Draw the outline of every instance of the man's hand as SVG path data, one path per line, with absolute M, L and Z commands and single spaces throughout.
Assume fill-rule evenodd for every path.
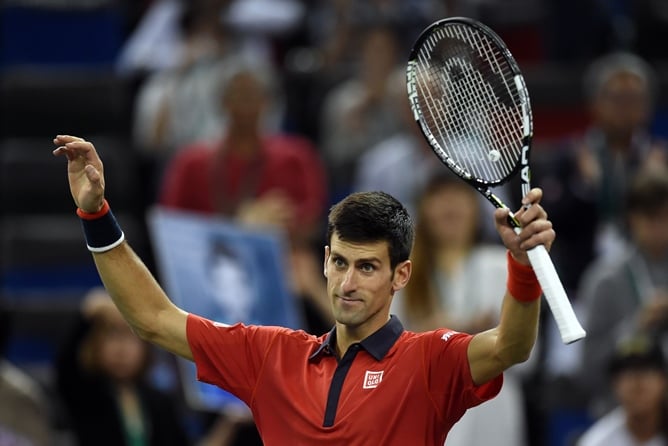
M 242 204 L 237 213 L 236 218 L 240 223 L 254 227 L 272 226 L 287 231 L 294 227 L 296 220 L 296 208 L 289 196 L 285 192 L 278 190 L 270 190 L 261 196 Z
M 538 245 L 543 244 L 549 250 L 555 238 L 555 232 L 552 227 L 552 223 L 547 218 L 547 214 L 539 203 L 542 197 L 542 190 L 534 187 L 522 200 L 522 207 L 514 214 L 516 219 L 521 223 L 521 230 L 518 235 L 508 221 L 509 209 L 497 209 L 495 213 L 495 222 L 497 230 L 503 242 L 517 261 L 528 265 L 529 261 L 526 251 Z
M 95 213 L 102 208 L 104 200 L 104 184 L 103 165 L 92 143 L 88 142 L 81 138 L 67 135 L 59 135 L 53 140 L 57 148 L 52 152 L 56 156 L 66 155 L 68 162 L 68 177 L 71 193 L 78 208 L 88 213 Z
M 668 292 L 664 289 L 658 288 L 654 292 L 640 310 L 638 316 L 638 323 L 641 328 L 651 331 L 664 331 L 668 325 Z

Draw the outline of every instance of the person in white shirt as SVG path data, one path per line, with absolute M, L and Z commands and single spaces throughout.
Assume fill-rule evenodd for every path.
M 611 360 L 609 369 L 612 388 L 619 403 L 617 407 L 594 423 L 579 439 L 576 446 L 668 446 L 668 423 L 666 418 L 667 404 L 668 377 L 665 359 L 660 345 L 647 335 L 635 335 L 621 340 Z

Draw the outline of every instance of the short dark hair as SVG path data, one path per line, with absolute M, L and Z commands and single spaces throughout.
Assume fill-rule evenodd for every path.
M 628 189 L 626 196 L 626 205 L 627 213 L 631 213 L 652 216 L 661 210 L 664 206 L 668 205 L 668 170 L 661 168 L 655 169 L 647 169 L 639 171 L 634 177 Z
M 390 264 L 392 269 L 402 262 L 409 259 L 414 239 L 414 227 L 412 219 L 404 206 L 396 199 L 387 193 L 376 191 L 372 192 L 354 192 L 330 208 L 328 219 L 327 232 L 327 243 L 331 243 L 332 236 L 336 233 L 341 240 L 358 243 L 388 241 Z
M 664 355 L 660 343 L 656 338 L 645 333 L 632 333 L 618 340 L 608 363 L 608 370 L 609 376 L 614 377 L 627 370 L 653 370 L 666 371 L 666 364 Z

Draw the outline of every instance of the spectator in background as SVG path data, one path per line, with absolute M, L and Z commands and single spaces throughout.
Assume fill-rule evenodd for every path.
M 295 294 L 304 298 L 305 306 L 316 310 L 312 315 L 329 322 L 331 318 L 326 310 L 328 304 L 319 300 L 323 295 L 318 288 L 325 285 L 321 270 L 321 261 L 312 248 L 319 235 L 327 199 L 325 170 L 316 150 L 311 141 L 299 136 L 264 132 L 261 124 L 264 113 L 273 98 L 274 80 L 270 69 L 256 64 L 237 64 L 230 67 L 221 98 L 229 119 L 223 139 L 197 142 L 179 151 L 169 163 L 163 180 L 160 204 L 182 210 L 222 216 L 244 226 L 281 231 L 287 236 L 291 250 L 292 282 Z M 317 279 L 310 278 L 315 271 Z M 324 326 L 321 321 L 313 325 Z
M 133 141 L 136 147 L 146 153 L 156 155 L 160 158 L 167 158 L 179 147 L 192 141 L 220 136 L 223 119 L 218 98 L 221 79 L 221 71 L 232 49 L 231 36 L 221 22 L 222 6 L 220 1 L 197 0 L 193 2 L 163 1 L 156 2 L 154 8 L 174 10 L 173 14 L 178 15 L 180 42 L 177 61 L 169 68 L 155 71 L 142 83 L 135 101 L 133 132 Z
M 611 407 L 612 399 L 609 390 L 601 378 L 605 375 L 606 360 L 614 350 L 616 339 L 632 331 L 640 330 L 660 336 L 667 334 L 668 322 L 668 170 L 640 171 L 631 185 L 626 200 L 626 216 L 631 239 L 625 255 L 613 261 L 602 259 L 592 265 L 585 273 L 580 297 L 583 301 L 586 319 L 584 325 L 588 336 L 584 339 L 579 377 L 589 397 L 590 407 L 594 416 L 599 416 Z
M 364 29 L 359 42 L 359 61 L 352 75 L 327 93 L 321 113 L 321 143 L 325 161 L 331 177 L 331 191 L 334 198 L 347 193 L 351 190 L 355 165 L 363 153 L 395 131 L 400 124 L 400 118 L 393 96 L 390 92 L 391 86 L 391 75 L 398 66 L 398 48 L 394 29 L 387 25 L 375 25 Z
M 532 154 L 532 170 L 536 185 L 545 190 L 546 206 L 560 235 L 560 242 L 550 253 L 566 290 L 583 322 L 587 319 L 584 307 L 589 305 L 582 274 L 597 259 L 602 263 L 623 257 L 628 235 L 624 222 L 624 196 L 630 180 L 640 169 L 666 166 L 666 149 L 664 143 L 651 135 L 649 130 L 653 112 L 653 100 L 657 93 L 654 72 L 644 60 L 631 53 L 618 52 L 605 55 L 591 62 L 583 77 L 583 85 L 589 108 L 590 124 L 584 133 L 570 137 L 550 150 L 537 151 Z M 612 344 L 608 334 L 619 313 L 602 301 L 597 307 L 602 325 L 598 328 L 589 325 L 586 341 L 566 346 L 561 341 L 552 317 L 546 318 L 542 333 L 543 357 L 540 378 L 543 384 L 532 387 L 541 395 L 537 399 L 546 412 L 557 416 L 564 409 L 585 414 L 589 392 L 608 392 L 599 379 L 604 367 L 602 360 L 610 351 Z M 584 371 L 590 384 L 581 391 L 572 391 L 578 384 L 582 356 L 592 366 Z M 607 352 L 594 347 L 598 340 L 608 347 Z M 614 290 L 616 296 L 624 293 Z M 584 347 L 589 353 L 581 353 Z
M 261 124 L 263 116 L 273 97 L 274 79 L 270 67 L 249 63 L 238 63 L 229 67 L 221 97 L 228 118 L 223 138 L 193 142 L 180 150 L 170 162 L 165 173 L 160 203 L 169 207 L 211 214 L 215 213 L 238 220 L 242 224 L 268 226 L 283 230 L 294 239 L 307 239 L 317 230 L 324 211 L 326 192 L 323 167 L 312 143 L 302 137 L 275 133 L 266 134 Z
M 664 143 L 655 139 L 649 131 L 656 89 L 655 76 L 650 66 L 637 56 L 627 53 L 614 53 L 602 57 L 591 64 L 584 78 L 585 93 L 589 101 L 591 124 L 587 132 L 566 142 L 565 146 L 535 154 L 532 163 L 537 185 L 545 190 L 546 204 L 554 223 L 560 230 L 560 242 L 551 253 L 565 287 L 572 293 L 577 289 L 582 271 L 596 256 L 613 257 L 619 253 L 625 237 L 623 226 L 622 199 L 627 183 L 636 171 L 642 167 L 666 165 L 666 148 Z
M 406 93 L 406 75 L 405 67 L 396 68 L 388 82 L 388 96 L 393 102 L 399 118 L 396 128 L 377 144 L 371 147 L 360 156 L 354 170 L 353 191 L 371 191 L 378 190 L 386 192 L 398 199 L 409 211 L 411 215 L 415 215 L 417 202 L 428 180 L 439 172 L 447 171 L 447 167 L 443 165 L 425 140 L 414 119 Z M 478 201 L 485 218 L 479 218 L 481 226 L 479 234 L 482 240 L 495 242 L 499 240 L 492 218 L 495 208 L 482 195 L 478 194 Z M 495 195 L 510 206 L 512 204 L 507 200 L 508 186 L 504 185 L 494 189 Z M 402 172 L 400 176 L 395 173 Z
M 474 333 L 489 329 L 497 325 L 505 281 L 484 280 L 485 277 L 506 278 L 505 249 L 500 243 L 484 244 L 479 242 L 481 227 L 478 193 L 452 173 L 444 172 L 430 179 L 418 202 L 415 245 L 411 259 L 413 263 L 412 279 L 395 302 L 395 309 L 408 329 L 424 331 L 444 326 L 463 332 Z M 523 369 L 532 366 L 530 362 L 517 369 L 504 372 L 504 385 L 498 396 L 487 404 L 470 409 L 448 434 L 447 445 L 476 446 L 496 445 L 501 446 L 521 446 L 526 444 L 526 428 L 520 377 Z
M 68 419 L 79 445 L 106 446 L 139 445 L 152 446 L 187 445 L 188 441 L 177 413 L 177 408 L 171 396 L 165 394 L 155 388 L 146 380 L 145 373 L 150 362 L 150 346 L 136 336 L 113 303 L 104 289 L 92 289 L 84 298 L 81 308 L 81 316 L 78 326 L 74 328 L 69 340 L 63 345 L 58 357 L 56 367 L 58 392 L 69 415 Z
M 374 26 L 379 20 L 396 28 L 401 50 L 407 50 L 426 26 L 437 19 L 445 16 L 448 8 L 442 3 L 429 0 L 368 0 L 363 2 L 351 0 L 336 0 L 323 2 L 306 2 L 309 9 L 306 16 L 305 30 L 310 42 L 317 51 L 325 71 L 348 69 L 353 57 L 359 49 L 355 31 Z
M 147 22 L 153 15 L 178 17 L 177 24 L 178 45 L 174 51 L 179 57 L 166 69 L 156 70 L 142 83 L 136 98 L 133 130 L 134 144 L 146 153 L 171 155 L 173 151 L 195 141 L 221 137 L 225 128 L 226 115 L 220 104 L 222 80 L 226 67 L 240 62 L 237 58 L 274 63 L 271 46 L 272 38 L 290 28 L 299 16 L 302 7 L 294 0 L 247 0 L 241 1 L 219 0 L 200 0 L 176 2 L 172 0 L 157 1 L 154 8 L 161 12 L 147 15 Z M 274 132 L 280 125 L 282 101 L 275 97 L 270 110 L 264 116 L 264 124 Z
M 49 410 L 49 402 L 41 386 L 28 375 L 5 359 L 5 351 L 10 335 L 10 313 L 0 302 L 0 445 L 31 446 L 45 446 L 50 445 L 51 433 Z
M 364 1 L 333 0 L 329 1 L 302 1 L 306 9 L 300 26 L 284 46 L 284 58 L 281 66 L 286 80 L 286 124 L 320 143 L 322 135 L 322 108 L 330 90 L 349 78 L 354 72 L 360 53 L 360 36 L 367 28 L 376 26 L 379 22 L 391 24 L 399 41 L 399 54 L 406 54 L 420 32 L 430 23 L 438 18 L 444 17 L 445 5 L 431 0 L 370 0 Z
M 353 183 L 353 191 L 372 191 L 377 190 L 386 192 L 398 199 L 412 215 L 415 215 L 416 203 L 426 183 L 437 171 L 446 169 L 433 153 L 420 131 L 413 116 L 406 93 L 406 72 L 404 66 L 394 71 L 389 81 L 388 96 L 392 99 L 400 119 L 395 129 L 377 144 L 372 146 L 360 156 L 356 165 Z M 402 172 L 401 176 L 395 173 Z
M 636 445 L 653 446 L 662 446 L 668 444 L 668 402 L 667 398 L 668 384 L 668 372 L 661 346 L 649 335 L 633 335 L 620 341 L 609 360 L 607 376 L 617 402 L 618 406 L 597 421 L 582 435 L 576 446 L 632 446 Z

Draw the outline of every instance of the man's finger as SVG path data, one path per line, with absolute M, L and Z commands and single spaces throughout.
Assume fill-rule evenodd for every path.
M 532 188 L 522 199 L 522 205 L 527 206 L 538 203 L 542 198 L 543 193 L 542 189 L 538 188 Z
M 54 139 L 54 143 L 57 144 L 64 144 L 68 142 L 80 141 L 84 141 L 84 139 L 79 137 L 68 135 L 57 135 Z

